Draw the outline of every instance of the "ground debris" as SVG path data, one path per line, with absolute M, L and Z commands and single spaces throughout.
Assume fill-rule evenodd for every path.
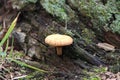
M 111 72 L 107 72 L 100 74 L 101 80 L 120 80 L 120 72 L 119 72 L 115 74 Z
M 107 43 L 99 43 L 96 45 L 100 48 L 104 49 L 106 51 L 113 51 L 114 53 L 115 49 L 115 46 L 112 45 Z

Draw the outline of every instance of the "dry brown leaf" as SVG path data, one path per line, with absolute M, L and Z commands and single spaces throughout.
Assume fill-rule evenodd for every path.
M 96 45 L 100 48 L 104 49 L 106 51 L 113 51 L 114 53 L 115 49 L 115 46 L 112 45 L 107 43 L 99 43 Z

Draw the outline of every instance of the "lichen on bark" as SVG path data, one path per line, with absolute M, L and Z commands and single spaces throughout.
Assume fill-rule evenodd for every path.
M 40 2 L 44 9 L 48 12 L 54 16 L 59 17 L 59 19 L 65 20 L 69 20 L 75 17 L 74 11 L 65 3 L 65 0 L 41 0 Z
M 77 9 L 82 16 L 89 17 L 90 19 L 90 23 L 91 21 L 93 26 L 95 29 L 102 30 L 100 29 L 105 28 L 109 30 L 114 32 L 118 32 L 119 34 L 119 26 L 116 26 L 119 24 L 118 21 L 119 23 L 118 19 L 116 19 L 117 18 L 116 15 L 118 16 L 119 15 L 120 17 L 119 11 L 119 7 L 120 1 L 110 0 L 106 1 L 106 4 L 104 4 L 100 1 L 102 0 L 89 0 L 91 1 L 85 0 L 73 0 L 75 1 L 71 0 L 67 0 L 70 6 Z M 110 22 L 112 22 L 113 20 L 113 23 Z M 115 18 L 114 17 L 115 14 Z M 114 21 L 115 19 L 116 21 Z

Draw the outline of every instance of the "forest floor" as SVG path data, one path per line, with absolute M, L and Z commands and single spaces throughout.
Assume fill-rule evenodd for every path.
M 6 56 L 0 58 L 0 80 L 120 80 L 120 74 L 119 72 L 113 73 L 113 72 L 109 70 L 108 66 L 95 66 L 91 64 L 86 64 L 86 62 L 83 62 L 87 65 L 85 70 L 81 65 L 80 66 L 81 62 L 80 60 L 72 59 L 65 55 L 59 56 L 52 52 L 56 52 L 55 51 L 48 53 L 44 54 L 46 55 L 41 58 L 43 59 L 32 58 L 26 55 L 25 54 L 23 51 L 19 51 L 13 50 L 12 53 L 9 51 L 8 51 Z M 13 46 L 16 47 L 18 46 Z M 85 66 L 84 64 L 83 66 Z
M 103 67 L 101 66 L 98 67 L 91 65 L 90 64 L 88 69 L 84 69 L 79 66 L 80 63 L 76 63 L 76 60 L 72 59 L 74 60 L 69 59 L 69 57 L 64 56 L 60 57 L 55 54 L 50 54 L 41 61 L 42 60 L 34 60 L 31 58 L 25 55 L 21 52 L 15 51 L 15 54 L 12 55 L 15 57 L 6 56 L 8 57 L 2 58 L 1 57 L 0 74 L 0 80 L 120 80 L 120 73 L 113 73 L 110 71 L 109 71 L 107 67 Z

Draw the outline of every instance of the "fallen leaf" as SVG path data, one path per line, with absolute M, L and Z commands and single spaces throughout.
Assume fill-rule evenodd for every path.
M 115 46 L 112 45 L 107 43 L 99 43 L 96 45 L 100 48 L 104 49 L 106 51 L 113 51 L 114 53 L 115 49 Z

